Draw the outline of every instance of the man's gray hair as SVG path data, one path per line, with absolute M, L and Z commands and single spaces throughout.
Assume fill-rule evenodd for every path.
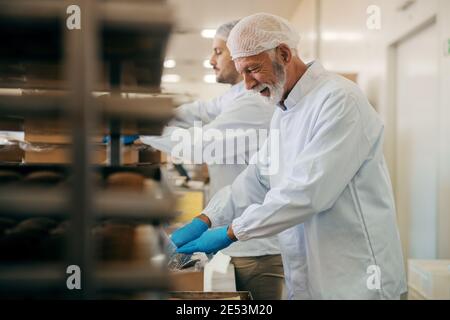
M 221 39 L 225 41 L 227 41 L 229 35 L 231 31 L 234 27 L 240 20 L 235 20 L 231 21 L 221 25 L 216 31 L 215 37 Z

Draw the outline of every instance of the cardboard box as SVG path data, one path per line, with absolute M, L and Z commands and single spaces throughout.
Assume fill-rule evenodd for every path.
M 24 151 L 18 146 L 16 145 L 0 145 L 0 162 L 8 162 L 21 163 L 23 159 L 24 155 Z
M 72 149 L 70 144 L 53 144 L 50 149 L 43 151 L 25 151 L 24 162 L 27 163 L 35 163 L 66 164 L 72 161 L 71 153 Z M 107 150 L 107 146 L 102 144 L 93 147 L 93 163 L 98 164 L 107 164 L 108 155 Z M 124 148 L 123 153 L 123 164 L 134 164 L 138 163 L 139 159 L 139 151 L 131 148 Z
M 163 159 L 162 152 L 158 150 L 140 150 L 139 153 L 139 162 L 142 163 L 158 164 L 162 164 L 163 163 Z
M 252 296 L 251 296 L 250 292 L 244 291 L 239 292 L 169 292 L 169 300 L 253 300 Z
M 23 126 L 25 134 L 25 141 L 36 143 L 46 143 L 65 144 L 71 142 L 71 128 L 68 122 L 60 119 L 45 120 L 43 119 L 25 119 Z M 103 126 L 95 131 L 92 141 L 96 143 L 101 143 L 104 136 L 109 134 L 109 128 Z M 130 124 L 125 123 L 121 130 L 121 135 L 132 135 L 136 134 L 137 130 L 136 124 L 128 123 Z
M 171 291 L 182 291 L 221 292 L 236 292 L 235 270 L 234 265 L 230 263 L 231 258 L 228 256 L 218 252 L 213 259 L 208 262 L 201 271 L 197 270 L 193 267 L 186 269 L 170 272 L 170 277 L 172 285 Z M 223 272 L 224 267 L 226 271 Z
M 189 291 L 202 292 L 204 287 L 204 283 L 203 281 L 204 275 L 203 271 L 178 271 L 174 272 L 170 272 L 169 277 L 171 285 L 171 291 Z
M 72 140 L 70 128 L 66 122 L 59 120 L 26 119 L 24 121 L 24 140 L 31 143 L 40 143 L 63 144 L 70 144 Z M 100 131 L 92 138 L 92 143 L 102 143 L 103 137 Z

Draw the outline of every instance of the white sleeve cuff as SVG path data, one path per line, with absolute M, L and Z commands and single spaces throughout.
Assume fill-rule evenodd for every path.
M 245 241 L 250 239 L 250 237 L 247 231 L 245 226 L 243 225 L 242 221 L 243 220 L 238 218 L 238 219 L 233 220 L 232 224 L 231 224 L 233 232 L 236 237 L 239 241 Z
M 206 215 L 210 219 L 211 223 L 211 227 L 217 227 L 227 225 L 231 222 L 232 218 L 226 218 L 232 216 L 232 213 L 228 211 L 230 211 L 230 206 L 228 205 L 231 198 L 231 186 L 226 186 L 214 195 L 214 197 L 210 200 L 208 204 L 202 213 Z
M 211 228 L 215 228 L 223 225 L 220 223 L 220 219 L 213 213 L 210 211 L 207 212 L 202 212 L 202 214 L 206 215 L 209 219 L 211 223 Z
M 211 203 L 203 210 L 202 214 L 206 215 L 209 219 L 211 222 L 211 228 L 213 228 L 223 226 L 227 224 L 227 223 L 223 217 L 223 212 L 222 214 L 223 208 L 218 204 L 220 203 Z

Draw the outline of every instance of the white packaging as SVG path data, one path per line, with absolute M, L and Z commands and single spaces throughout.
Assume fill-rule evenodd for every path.
M 409 296 L 413 299 L 430 299 L 434 300 L 441 299 L 450 300 L 450 260 L 408 260 L 408 284 L 411 293 Z
M 236 292 L 235 273 L 234 266 L 230 262 L 232 258 L 228 256 L 219 251 L 204 267 L 204 292 Z

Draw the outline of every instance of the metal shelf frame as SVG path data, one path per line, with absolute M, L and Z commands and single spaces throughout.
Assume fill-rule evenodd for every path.
M 78 265 L 81 270 L 82 291 L 63 293 L 70 298 L 93 299 L 101 292 L 150 290 L 161 291 L 167 290 L 168 282 L 163 271 L 147 266 L 136 267 L 131 264 L 99 267 L 95 261 L 92 236 L 90 231 L 96 219 L 105 218 L 136 220 L 148 223 L 159 223 L 170 220 L 175 214 L 173 197 L 163 191 L 162 196 L 102 191 L 95 187 L 94 178 L 95 167 L 91 163 L 90 139 L 100 123 L 107 123 L 111 136 L 111 164 L 116 167 L 121 166 L 120 157 L 121 149 L 120 136 L 121 130 L 128 123 L 135 123 L 139 133 L 148 134 L 160 130 L 171 117 L 171 100 L 166 98 L 128 99 L 121 98 L 121 67 L 124 60 L 133 59 L 153 71 L 144 75 L 144 83 L 149 85 L 149 92 L 155 92 L 155 88 L 159 87 L 165 48 L 172 25 L 171 9 L 162 1 L 119 4 L 113 1 L 90 0 L 56 1 L 45 0 L 41 1 L 26 0 L 0 1 L 0 25 L 18 22 L 33 32 L 33 28 L 52 30 L 51 39 L 62 51 L 44 50 L 38 53 L 30 49 L 29 43 L 24 43 L 19 54 L 30 61 L 62 62 L 65 77 L 59 88 L 67 91 L 63 94 L 21 97 L 0 96 L 0 116 L 29 116 L 48 119 L 61 117 L 68 120 L 72 137 L 72 162 L 70 166 L 71 182 L 68 188 L 28 190 L 24 188 L 0 190 L 0 214 L 21 217 L 39 216 L 70 217 L 71 221 L 65 265 Z M 0 270 L 0 288 L 34 291 L 39 293 L 42 288 L 61 289 L 67 276 L 60 266 L 47 266 L 39 264 L 20 267 L 1 265 Z M 144 37 L 149 34 L 157 35 L 161 47 L 146 50 L 145 46 L 122 52 L 113 47 L 115 37 L 131 31 Z M 107 85 L 111 90 L 111 97 L 96 99 L 92 94 L 99 86 L 100 62 L 105 62 L 111 67 Z M 66 7 L 70 4 L 78 5 L 82 11 L 81 30 L 68 30 L 65 26 Z M 11 56 L 11 51 L 6 50 L 0 56 L 0 63 L 8 63 L 17 57 Z M 102 50 L 97 46 L 102 42 Z
M 96 292 L 130 292 L 167 290 L 169 287 L 167 280 L 167 273 L 148 264 L 127 264 L 118 262 L 96 264 L 94 273 L 97 280 L 96 287 Z M 23 290 L 34 291 L 41 293 L 50 291 L 57 292 L 55 291 L 64 292 L 66 289 L 65 285 L 67 276 L 66 271 L 67 265 L 59 264 L 19 265 L 15 264 L 7 267 L 0 267 L 0 294 L 5 293 L 12 293 L 16 292 L 20 294 Z

